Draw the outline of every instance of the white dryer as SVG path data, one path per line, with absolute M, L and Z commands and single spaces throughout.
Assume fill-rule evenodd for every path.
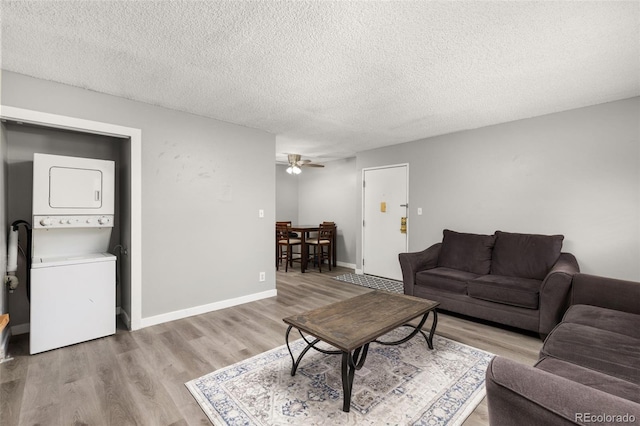
M 30 306 L 30 353 L 33 354 L 101 337 L 115 333 L 116 311 L 116 256 L 107 253 L 114 220 L 115 164 L 111 161 L 41 154 L 34 154 L 33 225 Z

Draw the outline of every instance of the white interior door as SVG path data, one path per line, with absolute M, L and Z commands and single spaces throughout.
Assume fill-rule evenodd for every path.
M 402 275 L 397 254 L 407 251 L 408 166 L 403 165 L 371 169 L 363 169 L 363 273 L 402 281 Z

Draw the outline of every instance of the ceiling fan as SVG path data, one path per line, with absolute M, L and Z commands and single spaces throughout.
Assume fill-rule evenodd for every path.
M 289 167 L 285 170 L 290 174 L 301 174 L 301 167 L 318 167 L 320 168 L 325 166 L 323 165 L 311 162 L 311 160 L 301 160 L 301 154 L 288 154 L 288 159 Z

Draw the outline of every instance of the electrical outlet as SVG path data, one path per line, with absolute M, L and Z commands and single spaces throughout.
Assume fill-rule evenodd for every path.
M 422 215 L 422 208 L 417 208 L 417 213 L 418 215 Z
M 266 281 L 266 273 L 264 272 L 260 272 L 259 275 L 259 281 L 262 282 Z
M 264 211 L 263 209 L 259 209 L 259 218 L 264 218 Z

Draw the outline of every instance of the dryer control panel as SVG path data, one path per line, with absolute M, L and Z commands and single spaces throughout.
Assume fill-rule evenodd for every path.
M 33 228 L 89 228 L 110 227 L 114 227 L 114 215 L 53 215 L 51 216 L 37 215 L 33 217 Z

